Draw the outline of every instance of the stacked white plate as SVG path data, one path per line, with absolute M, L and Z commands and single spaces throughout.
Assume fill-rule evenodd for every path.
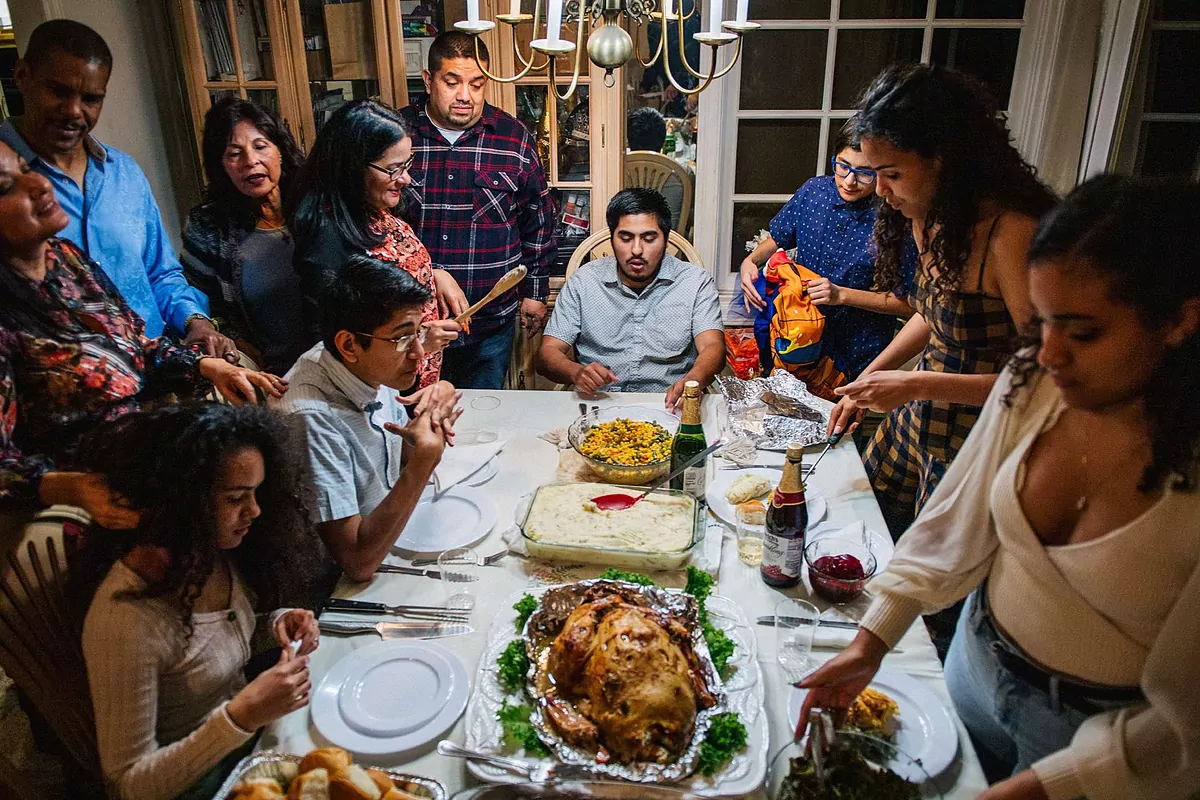
M 470 689 L 465 667 L 459 658 L 445 648 L 431 642 L 385 641 L 355 650 L 336 663 L 323 678 L 313 696 L 311 705 L 313 722 L 324 737 L 347 750 L 363 754 L 397 753 L 419 747 L 437 739 L 452 726 L 465 709 Z
M 460 484 L 450 489 L 435 500 L 432 486 L 427 487 L 394 546 L 394 550 L 424 553 L 439 553 L 450 549 L 467 547 L 481 540 L 490 533 L 496 522 L 496 507 L 486 493 L 479 489 Z

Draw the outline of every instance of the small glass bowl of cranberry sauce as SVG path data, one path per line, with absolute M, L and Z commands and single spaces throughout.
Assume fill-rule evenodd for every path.
M 878 563 L 870 550 L 861 543 L 835 536 L 822 538 L 808 543 L 804 552 L 810 583 L 816 594 L 833 603 L 846 603 L 854 600 L 862 594 L 866 583 L 875 573 Z

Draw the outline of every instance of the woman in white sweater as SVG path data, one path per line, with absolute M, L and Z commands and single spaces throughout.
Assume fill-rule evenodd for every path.
M 1200 394 L 1200 265 L 1194 234 L 1200 227 L 1200 186 L 1182 181 L 1167 183 L 1103 176 L 1080 187 L 1042 221 L 1031 245 L 1029 283 L 1035 314 L 1032 341 L 1005 371 L 957 460 L 900 543 L 886 571 L 870 585 L 875 598 L 852 645 L 799 685 L 810 690 L 801 722 L 811 707 L 843 708 L 871 681 L 884 655 L 916 618 L 970 596 L 946 660 L 946 679 L 958 710 L 984 763 L 1002 765 L 1006 776 L 983 794 L 987 798 L 1128 800 L 1192 797 L 1200 788 L 1200 514 L 1200 492 L 1196 491 L 1200 420 L 1193 406 Z
M 318 646 L 318 631 L 312 612 L 298 608 L 271 613 L 268 633 L 280 648 L 278 662 L 247 684 L 244 675 L 256 623 L 255 606 L 274 602 L 302 569 L 305 550 L 293 539 L 308 530 L 287 437 L 281 425 L 267 410 L 195 403 L 126 416 L 98 431 L 84 447 L 88 461 L 102 469 L 112 490 L 125 499 L 141 519 L 132 535 L 94 531 L 87 536 L 78 569 L 81 592 L 97 585 L 85 619 L 82 639 L 94 709 L 100 758 L 110 796 L 141 800 L 210 798 L 262 726 L 308 704 L 309 697 L 308 655 Z

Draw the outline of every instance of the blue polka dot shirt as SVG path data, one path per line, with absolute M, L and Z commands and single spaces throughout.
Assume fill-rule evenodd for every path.
M 832 176 L 818 176 L 806 182 L 770 222 L 770 234 L 779 247 L 786 250 L 797 248 L 796 261 L 841 287 L 871 290 L 874 276 L 874 259 L 871 237 L 875 219 L 875 195 L 850 204 L 841 199 Z M 821 306 L 828 321 L 822 337 L 822 353 L 832 357 L 837 367 L 852 380 L 890 343 L 896 328 L 896 318 L 856 308 L 841 306 Z M 915 244 L 909 235 L 902 258 L 902 285 L 895 295 L 904 298 L 912 290 L 917 254 Z M 769 304 L 756 321 L 756 330 L 769 324 Z

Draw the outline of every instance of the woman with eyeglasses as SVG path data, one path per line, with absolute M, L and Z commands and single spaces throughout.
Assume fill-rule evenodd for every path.
M 463 328 L 451 318 L 469 307 L 464 293 L 450 273 L 433 267 L 429 253 L 408 224 L 397 215 L 403 188 L 412 181 L 408 171 L 413 161 L 412 140 L 402 117 L 372 100 L 347 103 L 330 117 L 322 128 L 298 178 L 296 189 L 288 204 L 288 222 L 296 238 L 295 264 L 305 302 L 306 319 L 313 343 L 318 339 L 315 302 L 323 285 L 350 256 L 363 253 L 396 265 L 416 278 L 434 296 L 424 308 L 421 340 L 425 353 L 417 386 L 422 389 L 439 381 L 443 350 Z
M 308 345 L 302 323 L 300 283 L 292 265 L 294 242 L 283 217 L 282 196 L 286 195 L 304 159 L 291 134 L 272 110 L 233 96 L 217 103 L 206 113 L 202 148 L 208 200 L 188 213 L 181 259 L 188 281 L 209 296 L 214 321 L 259 367 L 283 375 Z
M 740 272 L 746 310 L 757 309 L 755 329 L 764 368 L 771 369 L 770 319 L 765 280 L 759 269 L 780 249 L 796 249 L 795 261 L 823 277 L 808 284 L 808 295 L 826 317 L 821 350 L 850 381 L 854 379 L 889 345 L 896 328 L 894 317 L 910 317 L 914 311 L 905 300 L 916 262 L 916 250 L 911 238 L 907 240 L 902 271 L 907 278 L 891 291 L 875 291 L 875 259 L 869 243 L 876 217 L 875 176 L 863 155 L 851 120 L 844 125 L 834 142 L 831 175 L 814 177 L 805 183 L 770 222 L 770 234 L 742 262 Z

